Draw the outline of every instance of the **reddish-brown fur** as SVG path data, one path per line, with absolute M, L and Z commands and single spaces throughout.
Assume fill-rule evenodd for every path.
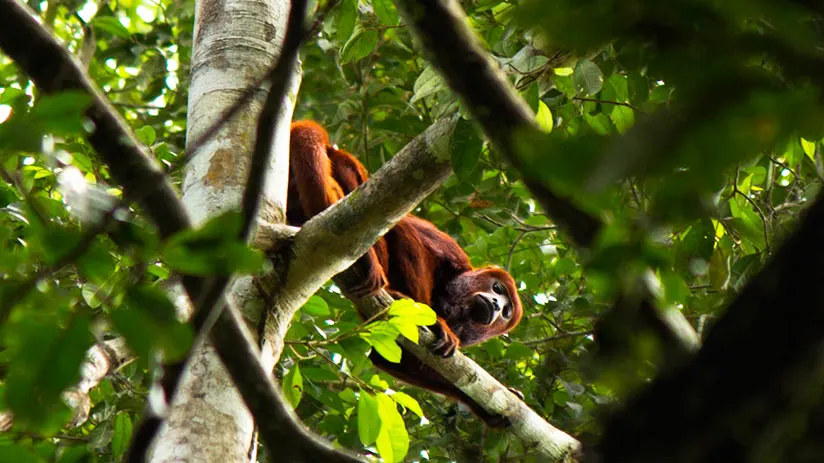
M 437 323 L 430 327 L 438 338 L 432 351 L 445 357 L 451 356 L 462 345 L 472 345 L 509 331 L 517 325 L 523 313 L 514 280 L 506 271 L 495 267 L 473 268 L 466 254 L 454 239 L 426 220 L 410 215 L 403 219 L 379 241 L 357 262 L 368 276 L 363 284 L 351 291 L 362 297 L 385 287 L 395 298 L 408 297 L 431 306 L 438 316 Z M 355 157 L 330 145 L 326 130 L 313 121 L 299 121 L 292 123 L 290 149 L 290 177 L 287 219 L 290 224 L 299 225 L 328 207 L 366 181 L 368 173 Z M 411 355 L 403 355 L 400 363 L 392 363 L 373 352 L 372 359 L 375 364 L 402 380 L 463 401 L 491 425 L 505 425 L 506 421 L 487 412 L 441 376 Z

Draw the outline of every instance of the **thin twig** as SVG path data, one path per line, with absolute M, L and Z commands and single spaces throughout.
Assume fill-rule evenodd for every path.
M 539 339 L 523 341 L 523 344 L 528 345 L 532 345 L 541 344 L 567 338 L 582 336 L 588 336 L 594 334 L 594 330 L 585 330 L 587 331 L 569 332 L 561 333 L 556 335 Z
M 645 114 L 645 112 L 639 108 L 629 103 L 622 102 L 609 100 L 604 100 L 595 98 L 579 97 L 576 96 L 571 99 L 578 101 L 591 102 L 602 104 L 607 104 L 627 107 L 641 114 Z

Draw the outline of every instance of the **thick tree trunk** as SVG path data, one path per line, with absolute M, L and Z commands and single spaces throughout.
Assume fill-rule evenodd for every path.
M 191 142 L 198 139 L 276 62 L 283 40 L 290 4 L 288 0 L 270 0 L 265 2 L 197 0 L 189 103 L 187 139 Z M 254 421 L 224 368 L 208 344 L 194 354 L 185 374 L 168 420 L 154 444 L 151 461 L 243 462 L 254 458 L 255 452 Z M 187 163 L 183 185 L 183 200 L 194 222 L 201 223 L 209 217 L 239 206 L 248 175 L 248 165 L 255 141 L 255 128 L 266 93 L 261 91 L 252 97 L 246 109 L 224 124 L 217 134 L 204 144 Z M 288 169 L 288 130 L 294 101 L 284 103 L 273 145 L 267 180 L 260 208 L 260 216 L 268 222 L 282 222 L 284 217 Z M 236 281 L 229 295 L 251 323 L 256 324 L 264 306 L 248 277 Z M 264 346 L 263 355 L 267 370 L 273 367 L 271 350 Z

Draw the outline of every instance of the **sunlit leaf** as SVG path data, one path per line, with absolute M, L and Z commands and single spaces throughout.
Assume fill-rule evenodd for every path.
M 398 411 L 395 403 L 388 395 L 377 393 L 378 411 L 381 418 L 381 428 L 376 441 L 376 445 L 380 454 L 383 459 L 389 462 L 402 462 L 409 448 L 409 437 L 403 419 Z
M 375 442 L 381 429 L 382 419 L 378 409 L 379 407 L 377 399 L 367 392 L 362 389 L 359 394 L 357 412 L 358 434 L 360 440 L 363 445 L 369 445 Z
M 554 125 L 552 112 L 548 107 L 543 101 L 539 101 L 539 108 L 536 117 L 539 125 L 542 129 L 548 133 L 552 131 Z
M 296 408 L 300 402 L 303 395 L 303 378 L 300 371 L 299 365 L 296 363 L 294 366 L 284 377 L 281 384 L 283 395 L 293 408 Z
M 417 400 L 416 400 L 407 394 L 402 392 L 396 392 L 390 396 L 393 400 L 402 406 L 415 414 L 420 417 L 424 417 L 424 413 Z

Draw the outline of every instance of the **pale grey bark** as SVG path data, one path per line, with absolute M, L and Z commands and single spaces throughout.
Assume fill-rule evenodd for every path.
M 273 296 L 279 301 L 275 318 L 273 338 L 282 340 L 294 313 L 321 285 L 346 268 L 401 218 L 411 211 L 420 200 L 432 191 L 450 174 L 449 149 L 454 121 L 445 120 L 437 122 L 416 138 L 357 190 L 305 224 L 295 236 L 282 265 L 276 263 L 275 267 L 288 269 L 288 273 L 281 277 L 281 290 Z M 402 340 L 403 345 L 414 355 L 437 370 L 477 402 L 488 406 L 488 411 L 509 417 L 514 424 L 510 430 L 551 461 L 572 461 L 581 446 L 575 439 L 550 425 L 503 385 L 467 357 L 459 353 L 449 360 L 434 356 L 424 347 L 432 338 L 428 331 L 422 329 L 421 346 Z M 271 249 L 272 244 L 288 237 L 294 231 L 289 227 L 261 224 L 255 243 L 262 249 Z M 382 290 L 378 295 L 355 301 L 359 309 L 366 315 L 376 314 L 387 307 L 393 299 Z M 350 269 L 337 277 L 336 281 L 356 282 L 360 275 L 349 275 Z M 284 305 L 284 300 L 294 301 Z
M 225 111 L 270 68 L 277 59 L 284 36 L 290 5 L 288 0 L 275 0 L 264 2 L 198 0 L 196 4 L 195 34 L 192 61 L 192 77 L 189 90 L 188 127 L 187 140 L 195 140 L 218 120 Z M 254 421 L 228 374 L 209 344 L 194 353 L 182 381 L 168 420 L 154 444 L 151 462 L 187 461 L 246 462 L 255 454 Z M 183 201 L 194 222 L 198 223 L 229 209 L 238 208 L 247 181 L 249 158 L 255 143 L 255 127 L 266 93 L 262 91 L 251 99 L 245 110 L 223 124 L 217 135 L 208 140 L 187 163 L 183 185 Z M 260 211 L 261 218 L 280 222 L 284 216 L 288 170 L 288 130 L 294 103 L 291 97 L 283 105 L 274 139 Z M 263 303 L 249 277 L 237 279 L 227 298 L 243 311 L 245 317 L 254 324 L 260 319 Z M 272 349 L 264 346 L 262 359 L 268 372 L 273 366 Z

